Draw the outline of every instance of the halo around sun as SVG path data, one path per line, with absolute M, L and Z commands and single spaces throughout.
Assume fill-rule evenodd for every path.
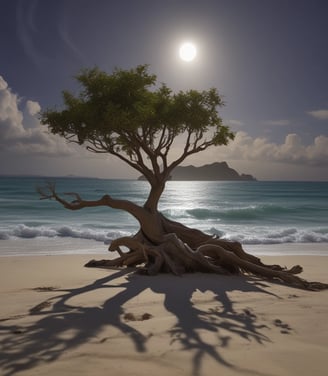
M 196 46 L 192 43 L 190 42 L 186 42 L 181 45 L 179 49 L 179 55 L 182 60 L 188 62 L 190 62 L 196 58 L 197 52 Z

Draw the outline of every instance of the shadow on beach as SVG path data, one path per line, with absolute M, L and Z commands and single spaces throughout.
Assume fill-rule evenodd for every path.
M 236 337 L 251 343 L 263 344 L 271 340 L 262 332 L 268 327 L 262 324 L 253 310 L 244 308 L 236 310 L 233 301 L 229 298 L 228 293 L 234 291 L 274 295 L 265 290 L 266 284 L 253 278 L 219 276 L 210 274 L 195 274 L 178 277 L 167 275 L 152 277 L 132 274 L 131 269 L 110 271 L 108 275 L 80 288 L 68 289 L 55 289 L 53 296 L 30 310 L 29 314 L 34 316 L 33 322 L 24 326 L 10 324 L 15 318 L 0 321 L 0 336 L 1 352 L 0 367 L 4 376 L 15 375 L 21 371 L 33 368 L 43 363 L 52 362 L 58 359 L 65 353 L 97 338 L 102 343 L 110 339 L 104 338 L 104 328 L 117 330 L 131 340 L 137 353 L 147 353 L 156 334 L 146 335 L 141 332 L 132 320 L 127 320 L 124 314 L 124 305 L 149 288 L 153 293 L 162 295 L 165 309 L 175 317 L 175 324 L 165 333 L 169 338 L 167 348 L 174 346 L 175 351 L 187 351 L 192 360 L 192 375 L 197 376 L 202 374 L 202 368 L 205 357 L 210 357 L 219 365 L 241 373 L 253 375 L 264 375 L 254 370 L 247 370 L 228 361 L 221 354 L 223 348 L 228 348 Z M 105 299 L 102 305 L 83 307 L 70 304 L 70 300 L 82 294 L 93 292 L 100 289 L 108 290 L 109 299 Z M 199 308 L 192 298 L 194 293 L 204 293 L 209 291 L 212 295 L 211 308 Z M 212 333 L 218 341 L 207 341 L 204 331 Z M 150 314 L 140 319 L 151 319 Z

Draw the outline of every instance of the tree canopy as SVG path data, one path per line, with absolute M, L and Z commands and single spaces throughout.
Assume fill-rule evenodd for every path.
M 111 75 L 96 68 L 83 70 L 75 77 L 81 86 L 80 92 L 76 95 L 67 91 L 63 91 L 64 108 L 60 110 L 49 109 L 41 113 L 41 120 L 43 124 L 47 124 L 52 133 L 61 135 L 70 141 L 85 145 L 89 151 L 97 153 L 109 153 L 119 158 L 144 175 L 151 184 L 158 180 L 167 181 L 171 171 L 191 154 L 198 153 L 212 146 L 225 145 L 234 138 L 234 134 L 222 122 L 218 109 L 224 105 L 222 97 L 215 88 L 202 91 L 191 90 L 174 93 L 164 84 L 157 84 L 155 75 L 148 73 L 148 65 L 141 65 L 129 70 L 115 69 Z M 171 161 L 169 152 L 178 135 L 184 135 L 184 142 L 178 155 Z

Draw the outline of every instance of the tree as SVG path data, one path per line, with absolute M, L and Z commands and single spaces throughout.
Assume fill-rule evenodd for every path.
M 194 90 L 174 93 L 164 84 L 156 86 L 156 76 L 148 73 L 148 66 L 142 65 L 130 70 L 117 69 L 110 75 L 96 68 L 83 70 L 75 77 L 81 86 L 80 94 L 74 95 L 67 91 L 63 91 L 64 109 L 50 109 L 41 113 L 41 121 L 53 134 L 57 134 L 69 141 L 83 146 L 92 153 L 106 153 L 116 156 L 143 175 L 150 185 L 149 196 L 143 206 L 124 200 L 115 199 L 107 194 L 95 201 L 84 200 L 78 193 L 69 193 L 75 198 L 71 202 L 57 194 L 54 183 L 38 190 L 42 199 L 54 199 L 68 209 L 77 210 L 88 207 L 105 206 L 126 211 L 136 218 L 140 225 L 140 230 L 133 237 L 122 237 L 113 241 L 109 247 L 109 251 L 118 251 L 119 257 L 113 260 L 90 261 L 86 266 L 92 267 L 139 266 L 139 271 L 151 275 L 161 272 L 171 272 L 178 275 L 187 272 L 197 271 L 230 274 L 246 272 L 281 281 L 294 286 L 309 289 L 327 289 L 328 285 L 304 280 L 294 275 L 302 271 L 300 265 L 288 270 L 277 265 L 265 265 L 256 257 L 245 252 L 240 243 L 226 241 L 187 227 L 180 223 L 170 220 L 158 211 L 158 204 L 162 193 L 173 169 L 180 164 L 190 155 L 201 152 L 213 146 L 226 145 L 235 136 L 223 122 L 217 110 L 224 104 L 221 96 L 215 88 L 202 92 Z M 180 148 L 175 147 L 182 137 L 184 141 Z M 121 249 L 123 245 L 130 251 L 124 253 Z

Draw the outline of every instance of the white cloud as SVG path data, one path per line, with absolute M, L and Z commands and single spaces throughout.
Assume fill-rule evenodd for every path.
M 308 114 L 317 119 L 322 120 L 328 120 L 328 109 L 321 109 L 323 110 L 319 110 L 311 111 L 307 112 Z
M 68 155 L 72 153 L 74 149 L 58 136 L 53 135 L 48 133 L 46 126 L 41 125 L 38 119 L 37 115 L 41 108 L 37 102 L 28 100 L 25 105 L 25 112 L 20 110 L 21 105 L 21 101 L 17 95 L 13 93 L 4 79 L 0 75 L 0 151 L 7 151 L 19 153 L 23 153 L 53 156 Z
M 2 76 L 0 76 L 0 90 L 4 90 L 7 89 L 8 86 L 6 81 L 4 80 Z
M 39 103 L 34 101 L 28 100 L 26 103 L 26 108 L 29 114 L 33 116 L 39 113 L 41 109 Z
M 264 121 L 264 124 L 268 125 L 277 126 L 286 126 L 290 124 L 290 121 L 288 120 L 283 119 L 279 120 L 268 120 Z
M 321 135 L 316 137 L 311 145 L 304 145 L 299 135 L 295 134 L 288 134 L 282 144 L 271 142 L 267 139 L 261 137 L 253 138 L 244 132 L 237 132 L 235 139 L 227 146 L 218 149 L 219 153 L 226 159 L 257 161 L 270 162 L 279 162 L 295 164 L 303 164 L 313 166 L 324 166 L 328 164 L 328 137 Z

